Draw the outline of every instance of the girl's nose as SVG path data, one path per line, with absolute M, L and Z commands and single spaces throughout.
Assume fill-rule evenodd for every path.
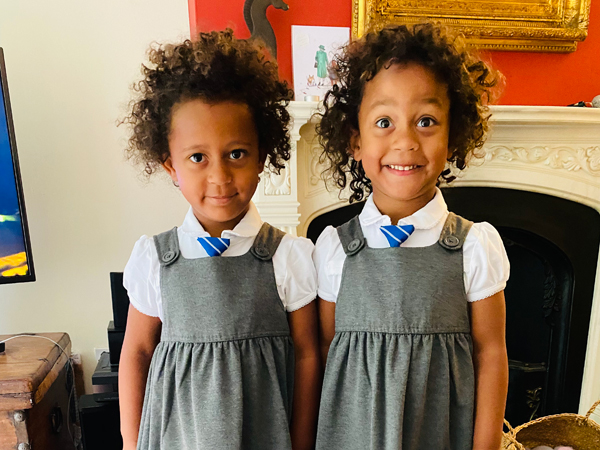
M 394 130 L 392 145 L 393 143 L 393 149 L 396 150 L 413 151 L 419 149 L 419 143 L 416 132 L 411 126 L 406 126 L 404 127 L 397 127 L 395 131 Z
M 232 176 L 230 171 L 226 164 L 224 164 L 221 162 L 215 162 L 209 169 L 208 182 L 212 184 L 219 185 L 229 184 L 232 180 Z

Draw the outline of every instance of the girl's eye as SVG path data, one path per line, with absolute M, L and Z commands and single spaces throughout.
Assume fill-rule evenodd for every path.
M 199 163 L 203 162 L 205 158 L 203 154 L 199 153 L 196 153 L 190 156 L 190 160 L 195 163 Z
M 391 122 L 390 120 L 386 118 L 382 118 L 382 119 L 377 120 L 376 125 L 377 127 L 382 128 L 388 128 L 391 126 Z
M 417 126 L 422 127 L 430 127 L 436 124 L 435 120 L 430 117 L 425 117 L 423 118 L 422 118 L 418 121 Z
M 237 150 L 233 150 L 230 154 L 230 158 L 234 160 L 237 160 L 242 158 L 246 152 L 247 151 L 239 149 Z

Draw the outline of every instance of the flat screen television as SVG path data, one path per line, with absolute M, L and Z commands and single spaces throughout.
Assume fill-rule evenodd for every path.
M 35 277 L 22 187 L 9 97 L 3 50 L 0 47 L 0 77 L 1 81 L 0 116 L 0 284 L 35 281 Z

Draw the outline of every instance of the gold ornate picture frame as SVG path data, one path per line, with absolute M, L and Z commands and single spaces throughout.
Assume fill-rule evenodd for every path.
M 478 48 L 496 50 L 549 52 L 572 52 L 576 50 L 578 42 L 586 39 L 589 20 L 590 0 L 434 0 L 353 0 L 352 29 L 352 38 L 358 38 L 371 29 L 379 29 L 388 24 L 412 24 L 427 21 L 439 22 L 464 34 L 469 45 Z

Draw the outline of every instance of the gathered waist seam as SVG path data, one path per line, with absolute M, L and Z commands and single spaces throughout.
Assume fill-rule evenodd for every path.
M 242 336 L 228 337 L 224 337 L 210 336 L 196 339 L 173 336 L 166 339 L 161 339 L 160 343 L 173 343 L 196 344 L 202 344 L 219 343 L 240 341 L 261 339 L 268 338 L 277 338 L 282 337 L 287 338 L 291 338 L 290 332 L 284 332 L 276 333 L 270 332 L 272 333 L 254 334 Z
M 378 334 L 399 335 L 408 335 L 406 336 L 415 335 L 457 335 L 455 334 L 471 335 L 471 331 L 459 330 L 431 331 L 416 330 L 398 331 L 381 330 L 353 329 L 342 329 L 340 330 L 336 330 L 335 334 L 354 333 Z

